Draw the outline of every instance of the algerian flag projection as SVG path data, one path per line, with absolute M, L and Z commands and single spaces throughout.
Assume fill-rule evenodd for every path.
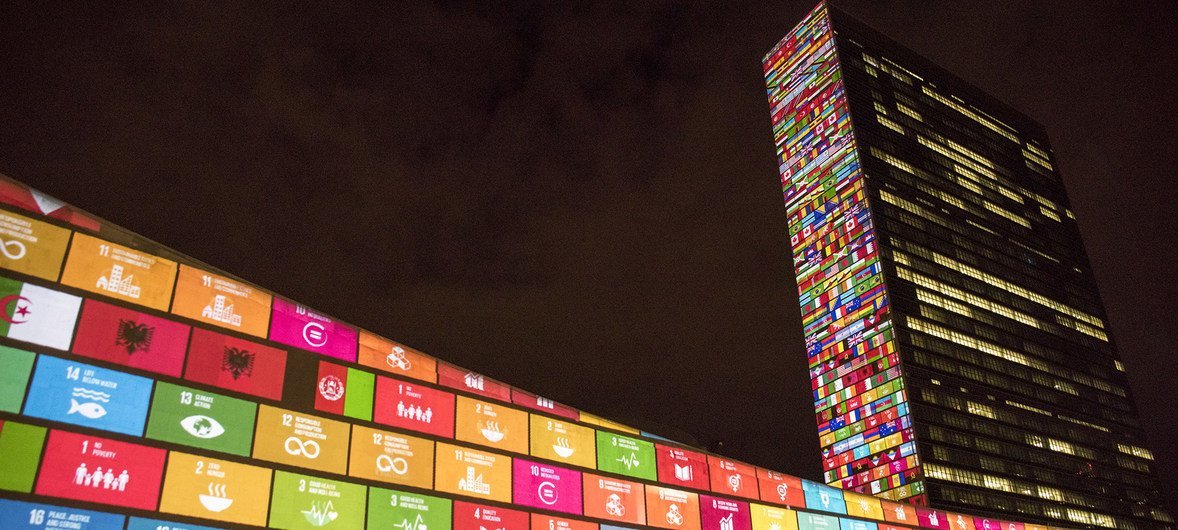
M 82 298 L 49 289 L 6 278 L 0 278 L 0 334 L 9 338 L 62 350 L 68 350 Z

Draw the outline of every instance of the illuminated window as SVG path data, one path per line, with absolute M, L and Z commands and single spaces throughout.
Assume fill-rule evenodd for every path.
M 1018 143 L 1019 139 L 1011 132 L 978 113 L 939 94 L 926 86 L 921 86 L 922 92 L 939 102 L 954 109 L 989 129 L 1014 142 Z

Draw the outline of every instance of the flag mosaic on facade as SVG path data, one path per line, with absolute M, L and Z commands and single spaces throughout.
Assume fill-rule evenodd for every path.
M 920 502 L 923 491 L 889 312 L 888 299 L 871 218 L 836 49 L 825 5 L 820 5 L 765 57 L 764 68 L 796 274 L 826 483 L 897 500 Z
M 0 212 L 43 234 L 56 234 L 55 248 L 81 248 L 85 258 L 71 274 L 68 253 L 16 253 L 0 263 L 3 319 L 0 328 L 0 522 L 4 529 L 153 530 L 203 530 L 240 528 L 450 530 L 620 530 L 646 527 L 670 530 L 787 530 L 832 522 L 849 530 L 887 530 L 888 513 L 906 513 L 899 504 L 884 501 L 878 509 L 856 511 L 835 489 L 679 444 L 497 382 L 355 327 L 205 266 L 6 179 L 0 181 Z M 912 515 L 907 527 L 939 528 Z M 111 269 L 118 263 L 128 264 L 112 284 Z M 7 196 L 42 198 L 34 202 L 5 200 Z M 39 205 L 64 215 L 48 217 Z M 38 259 L 34 268 L 20 260 Z

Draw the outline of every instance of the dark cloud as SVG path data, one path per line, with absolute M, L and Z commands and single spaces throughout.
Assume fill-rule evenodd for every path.
M 606 2 L 321 4 L 303 7 L 183 3 L 134 10 L 72 5 L 12 7 L 0 67 L 0 171 L 251 281 L 444 358 L 603 415 L 686 431 L 706 444 L 723 439 L 728 454 L 816 479 L 819 468 L 797 307 L 760 65 L 762 54 L 811 7 L 805 3 Z M 1178 22 L 1173 3 L 1063 2 L 938 2 L 849 0 L 838 5 L 1043 122 L 1051 135 L 1165 483 L 1178 491 L 1177 415 L 1169 405 L 1174 391 L 1174 267 L 1175 109 L 1178 50 L 1169 35 Z

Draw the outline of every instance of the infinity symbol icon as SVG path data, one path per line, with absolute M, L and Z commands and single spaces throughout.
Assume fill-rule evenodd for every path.
M 404 475 L 408 470 L 408 463 L 404 458 L 400 457 L 393 458 L 387 455 L 381 454 L 376 459 L 376 467 L 381 472 L 387 472 L 391 471 L 398 475 Z
M 0 238 L 0 252 L 9 259 L 18 260 L 24 257 L 28 251 L 22 242 L 15 240 L 11 240 L 5 241 Z
M 304 441 L 296 437 L 293 436 L 286 438 L 284 447 L 287 453 L 296 456 L 301 455 L 313 460 L 318 457 L 320 453 L 320 447 L 318 443 L 314 441 Z

